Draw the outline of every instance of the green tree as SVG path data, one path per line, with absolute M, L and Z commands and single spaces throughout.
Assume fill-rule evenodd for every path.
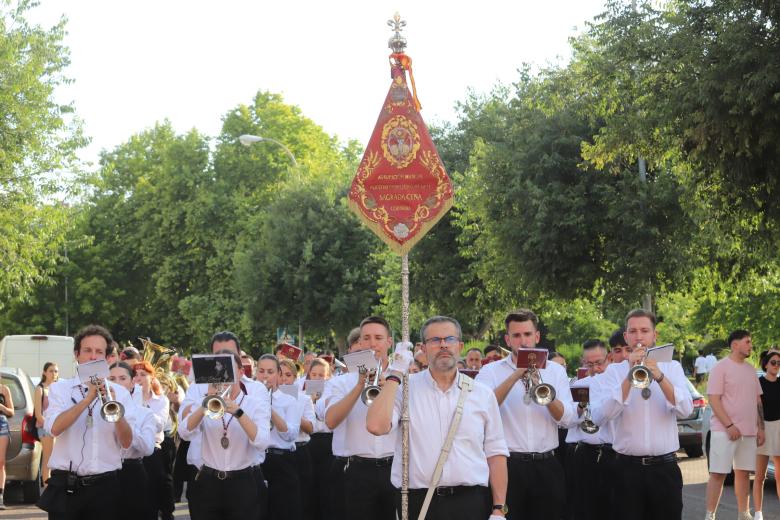
M 35 3 L 28 0 L 3 0 L 0 4 L 0 112 L 3 116 L 0 120 L 0 303 L 0 309 L 10 300 L 29 297 L 34 286 L 40 283 L 49 283 L 57 263 L 62 259 L 64 242 L 69 223 L 67 209 L 53 200 L 52 196 L 62 189 L 56 177 L 66 175 L 77 167 L 74 151 L 84 143 L 78 122 L 72 115 L 72 106 L 56 103 L 53 93 L 57 86 L 67 83 L 64 72 L 69 63 L 68 49 L 62 45 L 65 28 L 64 20 L 48 30 L 29 23 L 25 17 Z

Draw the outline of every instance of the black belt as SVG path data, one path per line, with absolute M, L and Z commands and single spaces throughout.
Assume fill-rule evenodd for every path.
M 677 463 L 677 458 L 676 453 L 673 452 L 662 455 L 656 456 L 634 456 L 617 453 L 616 455 L 617 459 L 626 461 L 633 464 L 637 464 L 645 466 L 673 463 Z
M 587 449 L 595 451 L 605 451 L 609 452 L 614 451 L 612 445 L 608 443 L 598 444 L 591 444 L 581 441 L 580 441 L 575 444 L 575 449 Z
M 550 459 L 555 456 L 555 449 L 544 452 L 510 452 L 510 459 L 525 462 L 538 461 Z
M 289 449 L 273 448 L 267 448 L 266 452 L 267 454 L 280 455 L 290 455 L 294 452 L 293 451 Z
M 94 486 L 112 478 L 116 478 L 117 470 L 92 475 L 76 476 L 76 483 L 78 486 L 85 487 Z M 64 470 L 52 470 L 51 473 L 53 476 L 60 475 L 67 477 L 69 472 Z
M 127 464 L 128 465 L 142 465 L 143 463 L 143 459 L 141 458 L 136 458 L 134 459 L 123 459 L 122 464 L 123 462 L 123 465 Z
M 370 458 L 358 456 L 354 456 L 344 457 L 337 456 L 336 459 L 342 462 L 345 462 L 349 464 L 365 465 L 369 466 L 384 467 L 392 465 L 393 460 L 393 456 L 386 457 L 382 458 Z
M 300 441 L 302 442 L 295 442 L 296 448 L 301 448 L 305 446 L 310 442 L 308 441 Z
M 254 471 L 253 467 L 249 467 L 237 470 L 223 471 L 214 469 L 204 465 L 197 474 L 195 478 L 197 480 L 203 475 L 216 477 L 217 479 L 222 480 L 252 476 Z
M 486 487 L 477 485 L 475 486 L 442 486 L 435 488 L 434 495 L 442 497 L 451 496 L 474 490 L 487 489 Z M 420 488 L 418 489 L 409 489 L 409 495 L 424 495 L 429 490 L 426 488 Z

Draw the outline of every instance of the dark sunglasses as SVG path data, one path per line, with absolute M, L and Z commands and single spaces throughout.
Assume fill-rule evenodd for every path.
M 767 363 L 773 366 L 780 366 L 780 360 L 772 360 Z

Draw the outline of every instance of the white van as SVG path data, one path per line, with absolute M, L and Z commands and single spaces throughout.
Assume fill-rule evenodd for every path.
M 0 366 L 6 367 L 21 368 L 38 382 L 44 363 L 51 361 L 58 365 L 60 378 L 70 378 L 74 376 L 75 370 L 75 362 L 73 350 L 74 341 L 72 337 L 66 336 L 40 335 L 10 335 L 3 338 L 0 344 Z

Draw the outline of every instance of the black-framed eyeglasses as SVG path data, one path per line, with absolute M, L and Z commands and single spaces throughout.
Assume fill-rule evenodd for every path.
M 454 346 L 458 344 L 460 340 L 458 337 L 452 336 L 445 337 L 435 337 L 427 338 L 424 342 L 426 346 L 436 346 L 441 345 L 442 341 L 446 346 Z
M 590 368 L 603 366 L 606 362 L 606 358 L 596 361 L 583 363 L 583 366 Z

